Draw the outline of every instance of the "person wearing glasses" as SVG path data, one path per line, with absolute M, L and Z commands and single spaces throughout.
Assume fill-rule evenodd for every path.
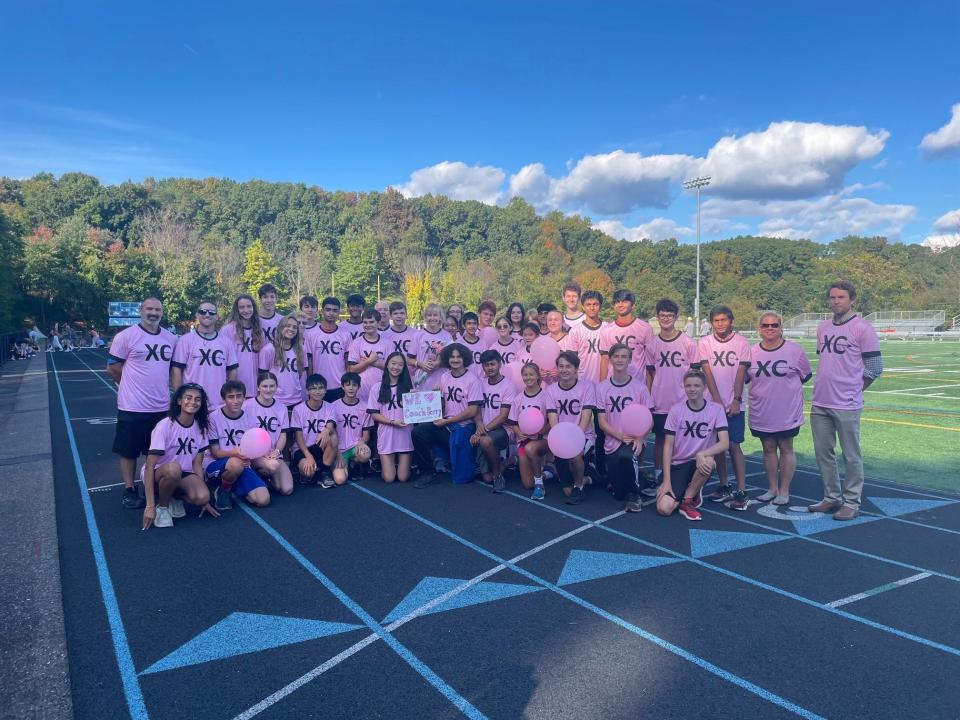
M 793 441 L 804 422 L 804 397 L 803 386 L 812 376 L 811 366 L 802 346 L 783 337 L 781 315 L 772 311 L 766 311 L 760 316 L 759 327 L 760 342 L 752 346 L 750 353 L 748 426 L 752 435 L 762 441 L 763 461 L 768 481 L 768 491 L 756 498 L 763 502 L 772 501 L 776 506 L 789 504 L 790 486 L 796 467 Z M 746 500 L 735 496 L 732 507 L 739 510 L 736 504 Z
M 236 344 L 217 330 L 217 307 L 213 301 L 203 301 L 198 306 L 194 329 L 179 340 L 174 350 L 171 373 L 171 383 L 174 391 L 185 383 L 196 383 L 204 388 L 211 410 L 219 409 L 224 403 L 220 396 L 220 389 L 227 380 L 236 380 L 239 366 Z

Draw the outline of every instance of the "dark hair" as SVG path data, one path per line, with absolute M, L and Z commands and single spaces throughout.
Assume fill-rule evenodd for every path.
M 341 304 L 338 298 L 332 296 L 328 296 L 323 299 L 321 307 L 326 307 L 324 306 L 330 305 L 335 306 L 339 311 Z
M 703 371 L 696 368 L 692 368 L 687 370 L 683 376 L 683 382 L 690 378 L 698 378 L 702 384 L 706 385 L 706 377 Z
M 732 309 L 724 305 L 717 305 L 710 309 L 709 320 L 712 322 L 715 317 L 719 315 L 726 315 L 732 323 L 734 316 Z
M 496 314 L 497 310 L 497 306 L 495 302 L 491 300 L 485 300 L 480 302 L 478 306 L 478 313 L 485 310 L 489 310 Z
M 277 289 L 274 285 L 269 283 L 264 283 L 266 284 L 261 285 L 258 291 L 258 297 L 262 299 L 265 295 L 271 293 L 275 295 L 280 295 Z
M 488 349 L 480 354 L 479 359 L 480 364 L 482 365 L 492 361 L 503 362 L 503 358 L 499 352 L 493 349 Z
M 380 312 L 373 308 L 364 310 L 362 315 L 362 319 L 375 319 L 378 324 L 381 320 L 381 316 Z
M 540 334 L 541 328 L 539 324 L 531 321 L 524 324 L 521 329 L 521 333 L 528 329 L 532 330 L 538 335 Z
M 656 302 L 655 313 L 664 312 L 668 312 L 679 316 L 679 306 L 672 300 L 668 298 L 662 298 Z
M 239 392 L 246 396 L 246 389 L 245 384 L 237 380 L 228 380 L 221 386 L 220 393 L 221 398 L 226 398 L 226 396 L 232 392 Z
M 205 435 L 209 427 L 208 395 L 203 387 L 196 383 L 186 383 L 178 388 L 172 395 L 168 417 L 175 421 L 180 412 L 180 402 L 187 390 L 192 390 L 200 392 L 200 406 L 194 417 L 199 428 Z
M 850 281 L 838 281 L 831 283 L 827 291 L 827 296 L 829 299 L 829 294 L 831 290 L 836 289 L 843 290 L 847 292 L 851 300 L 855 300 L 857 295 L 855 287 Z
M 462 358 L 464 368 L 469 367 L 473 360 L 473 355 L 465 346 L 460 343 L 453 343 L 443 348 L 440 357 L 441 366 L 449 370 L 449 360 L 453 352 L 457 351 Z
M 509 305 L 505 312 L 504 316 L 511 326 L 511 330 L 514 326 L 514 323 L 511 317 L 512 312 L 515 308 L 519 308 L 521 313 L 521 319 L 520 321 L 521 327 L 526 315 L 526 311 L 522 303 L 514 302 Z
M 608 357 L 611 357 L 617 352 L 624 349 L 628 351 L 632 358 L 632 349 L 625 343 L 616 343 L 610 347 L 607 353 Z
M 465 324 L 468 320 L 472 320 L 479 323 L 479 319 L 477 313 L 471 312 L 465 312 L 460 320 L 461 324 Z
M 570 281 L 565 283 L 562 291 L 564 294 L 569 291 L 573 291 L 577 293 L 578 297 L 579 297 L 582 291 L 581 285 L 574 281 Z
M 573 368 L 579 369 L 580 363 L 580 359 L 577 353 L 572 351 L 564 351 L 559 354 L 557 358 L 557 363 L 562 359 L 575 367 Z
M 391 391 L 390 376 L 386 369 L 392 358 L 399 357 L 403 361 L 401 372 L 397 380 L 397 396 L 398 404 L 402 405 L 402 396 L 411 391 L 413 386 L 406 360 L 406 356 L 401 352 L 393 352 L 388 355 L 384 362 L 384 369 L 381 383 L 377 398 L 378 402 L 382 403 L 386 403 L 390 401 Z
M 635 303 L 635 296 L 633 292 L 627 289 L 618 289 L 613 293 L 612 302 L 615 303 L 622 301 L 626 301 L 631 303 Z
M 406 310 L 406 306 L 403 302 L 399 301 L 394 301 L 389 304 L 389 313 L 393 314 L 392 313 L 398 310 Z
M 582 305 L 585 301 L 590 300 L 597 300 L 602 307 L 604 299 L 602 295 L 599 291 L 593 290 L 588 290 L 582 294 L 580 300 Z
M 349 294 L 345 301 L 348 306 L 365 306 L 365 299 L 363 295 L 357 293 Z
M 258 374 L 257 381 L 257 386 L 261 383 L 266 379 L 270 379 L 277 383 L 278 383 L 278 378 L 273 372 L 269 371 L 265 371 L 261 370 Z
M 349 371 L 344 373 L 341 377 L 341 386 L 348 384 L 354 384 L 359 386 L 361 383 L 361 378 L 359 374 L 353 371 Z
M 318 307 L 318 301 L 316 297 L 311 295 L 306 295 L 300 299 L 299 304 L 299 308 L 302 309 L 306 306 Z
M 537 305 L 537 313 L 545 313 L 557 310 L 557 307 L 553 304 L 548 302 L 546 303 L 541 303 Z
M 327 381 L 325 377 L 321 374 L 317 373 L 313 373 L 307 377 L 306 381 L 305 386 L 308 390 L 311 386 L 318 385 L 322 385 L 327 388 Z

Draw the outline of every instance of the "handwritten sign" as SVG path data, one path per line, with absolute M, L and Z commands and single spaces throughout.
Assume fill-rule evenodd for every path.
M 433 421 L 442 418 L 441 399 L 441 393 L 437 391 L 425 391 L 421 392 L 410 392 L 403 395 L 403 416 L 405 424 L 413 424 Z

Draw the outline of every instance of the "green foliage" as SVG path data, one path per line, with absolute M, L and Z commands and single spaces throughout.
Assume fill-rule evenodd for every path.
M 272 284 L 278 287 L 281 283 L 281 271 L 262 241 L 258 239 L 251 243 L 244 253 L 243 271 L 241 277 L 241 282 L 246 292 L 256 297 L 259 288 L 264 284 Z
M 336 293 L 344 297 L 351 293 L 358 292 L 367 297 L 375 297 L 378 271 L 381 266 L 376 239 L 372 234 L 351 230 L 341 243 L 335 266 Z

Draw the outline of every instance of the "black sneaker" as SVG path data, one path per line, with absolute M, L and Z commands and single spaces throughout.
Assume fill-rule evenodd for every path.
M 570 494 L 566 499 L 566 504 L 571 505 L 577 505 L 581 503 L 583 499 L 584 494 L 582 489 L 578 487 L 573 487 Z
M 494 476 L 493 481 L 493 493 L 501 493 L 505 491 L 506 485 L 505 477 L 502 474 Z
M 437 480 L 437 476 L 431 473 L 429 474 L 421 474 L 413 483 L 413 487 L 417 489 L 423 489 L 433 484 Z
M 233 509 L 233 504 L 230 490 L 224 490 L 221 486 L 215 489 L 215 501 L 214 506 L 217 511 L 225 511 Z
M 633 513 L 642 512 L 642 504 L 639 495 L 635 493 L 630 493 L 627 497 L 626 503 L 624 508 L 625 512 Z
M 145 508 L 146 504 L 145 499 L 141 496 L 136 487 L 131 487 L 126 489 L 125 487 L 122 498 L 122 504 L 124 508 L 133 510 Z
M 318 484 L 323 489 L 329 489 L 334 488 L 336 484 L 332 477 L 327 473 L 323 473 Z

